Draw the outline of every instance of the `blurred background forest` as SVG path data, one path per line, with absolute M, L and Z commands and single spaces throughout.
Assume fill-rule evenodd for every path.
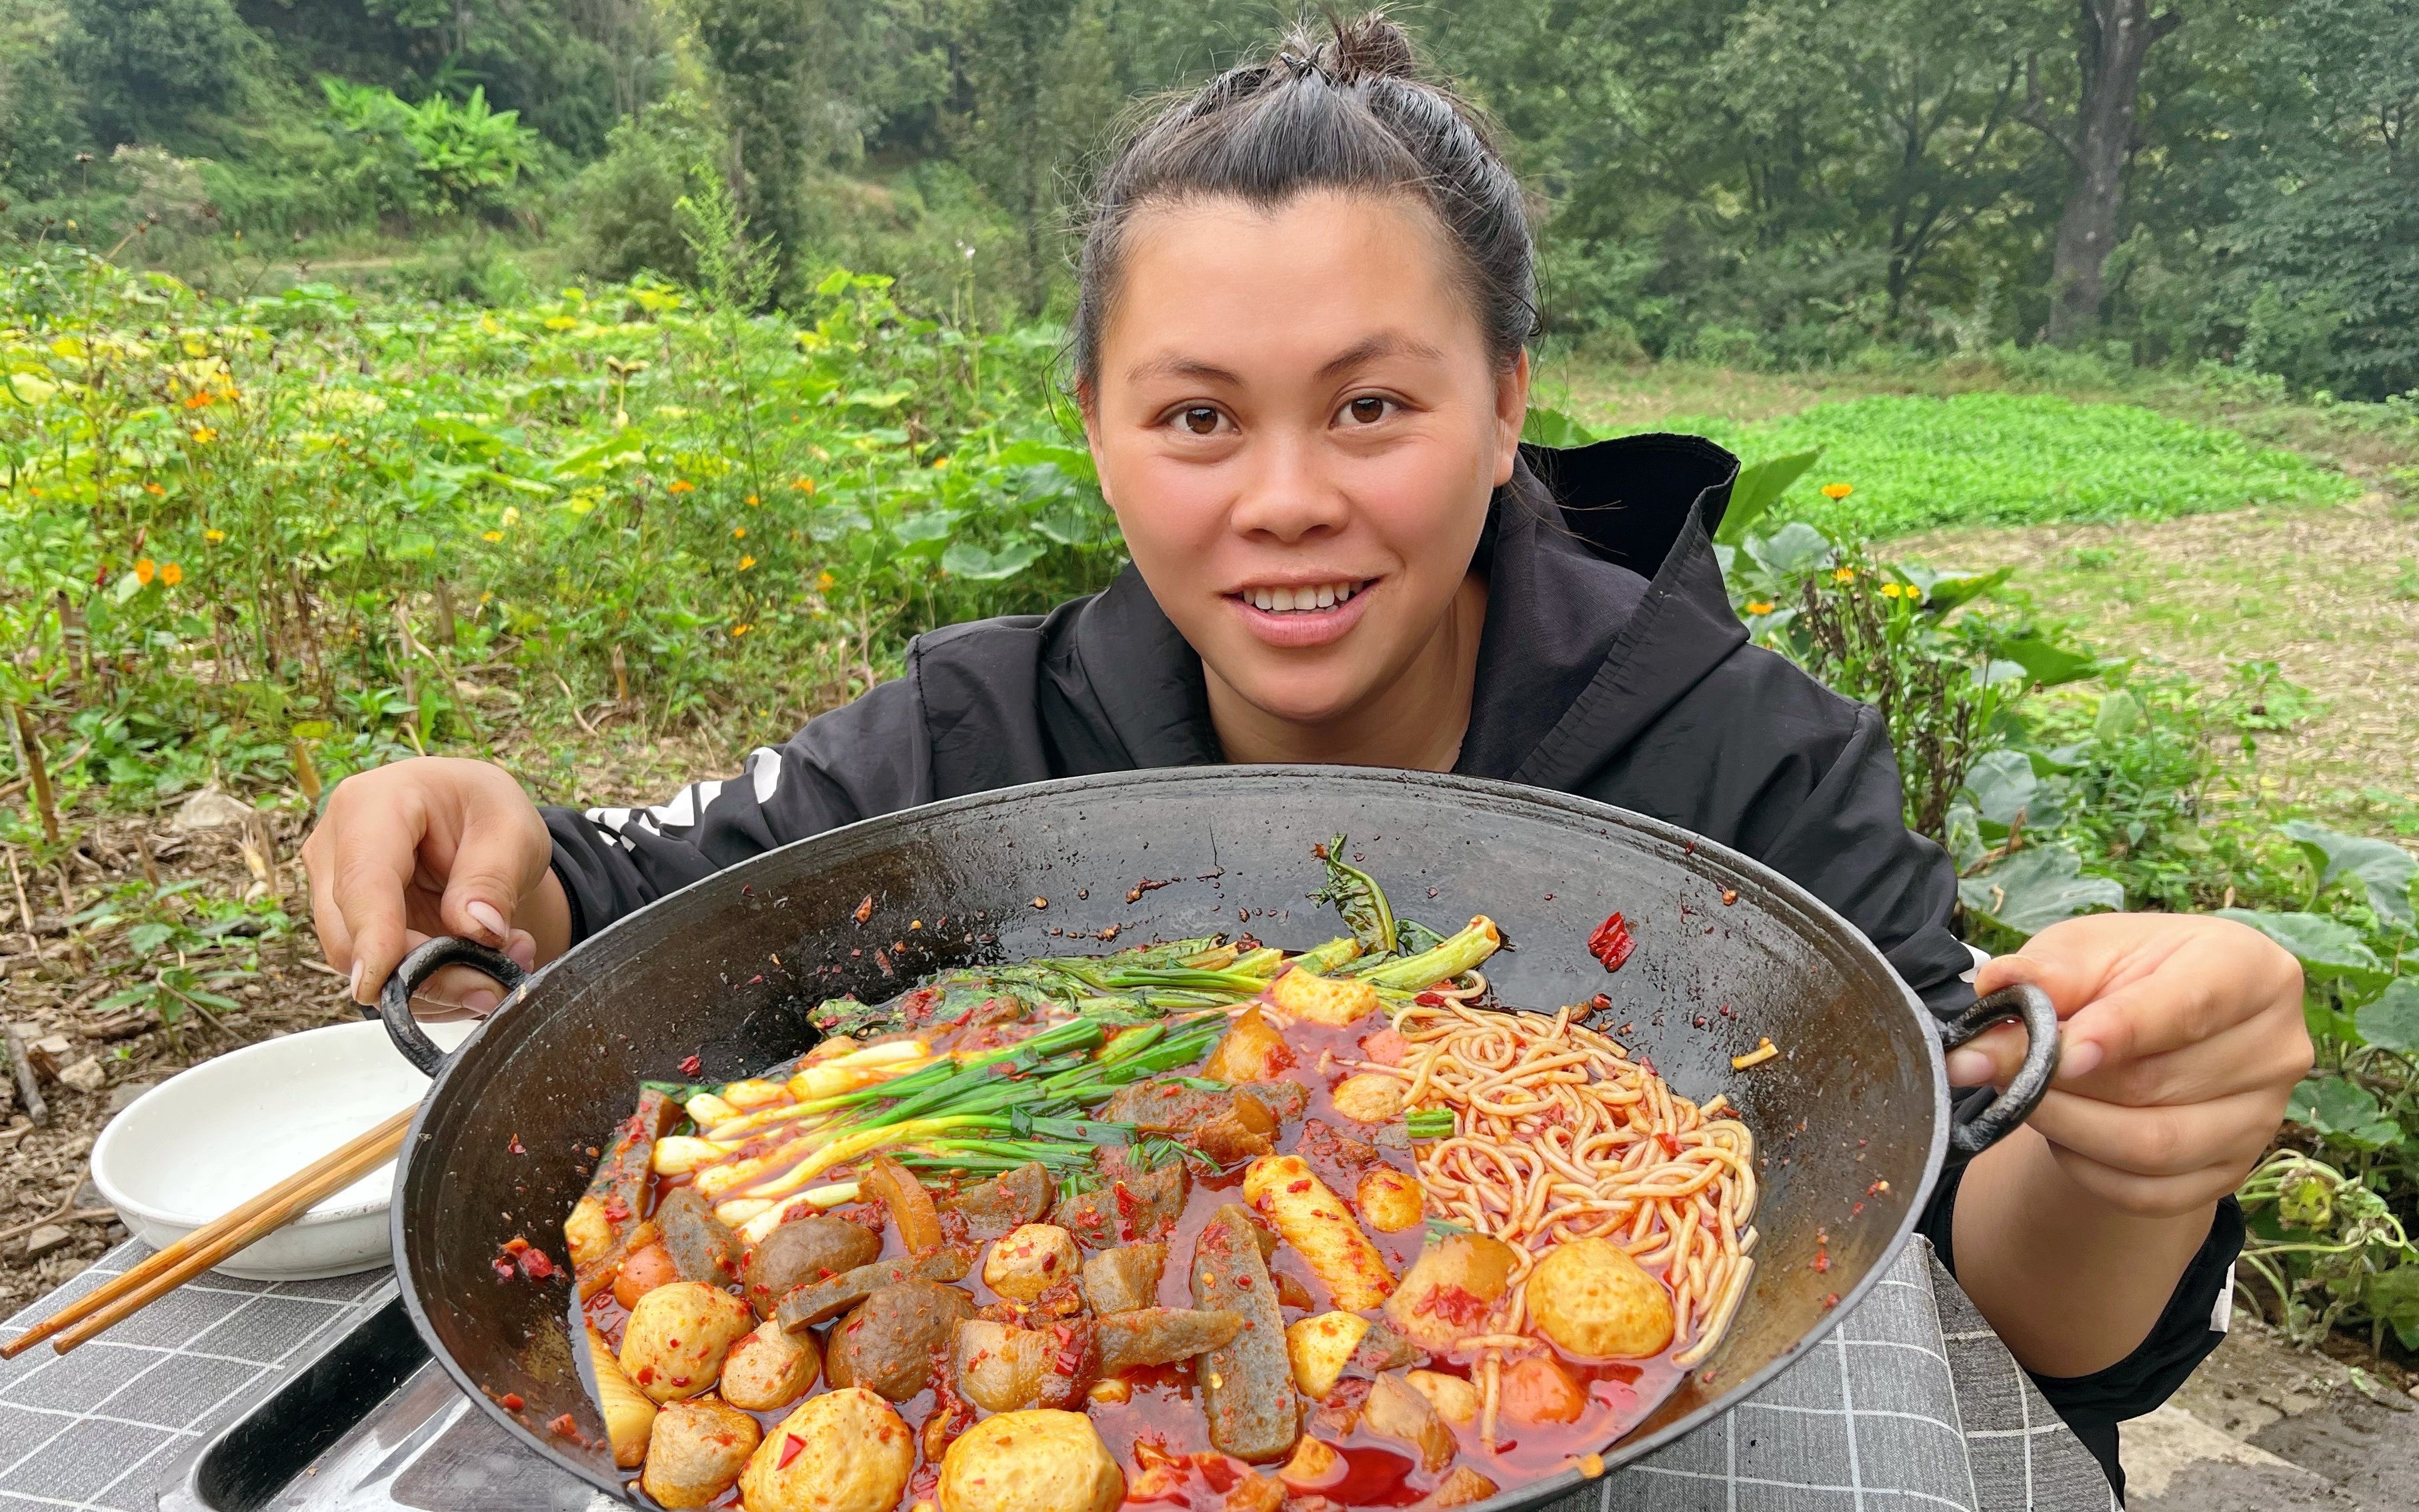
M 1401 9 L 1435 57 L 1503 123 L 1541 203 L 1548 332 L 1591 357 L 1683 359 L 1785 370 L 1872 361 L 1873 348 L 1948 356 L 2046 341 L 2131 365 L 2211 360 L 2280 376 L 2300 391 L 2376 399 L 2419 386 L 2419 4 L 2396 0 L 1458 0 Z M 1202 78 L 1266 37 L 1282 18 L 1265 0 L 1170 6 L 1122 0 L 0 0 L 0 197 L 18 240 L 74 239 L 136 261 L 245 293 L 305 276 L 503 302 L 571 277 L 698 276 L 675 204 L 707 174 L 726 183 L 752 237 L 774 237 L 781 301 L 835 264 L 894 272 L 903 306 L 992 325 L 1050 315 L 1066 295 L 1065 224 L 1087 160 L 1132 98 Z

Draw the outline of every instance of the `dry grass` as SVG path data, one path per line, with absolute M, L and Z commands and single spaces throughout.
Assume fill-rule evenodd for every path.
M 2419 795 L 2419 682 L 2411 659 L 2419 645 L 2419 514 L 2374 490 L 2355 503 L 2325 508 L 2236 511 L 2146 524 L 1940 531 L 1893 543 L 1896 554 L 1940 563 L 2018 566 L 2018 581 L 2045 614 L 2067 622 L 2107 655 L 2161 659 L 2214 685 L 2245 660 L 2271 660 L 2323 702 L 2323 711 L 2288 734 L 2264 744 L 2275 796 L 2337 810 L 2356 805 L 2362 792 L 2381 789 L 2407 800 Z

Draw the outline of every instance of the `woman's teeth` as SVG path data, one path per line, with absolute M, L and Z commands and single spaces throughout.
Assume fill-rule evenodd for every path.
M 1256 609 L 1272 612 L 1303 612 L 1328 609 L 1348 600 L 1366 584 L 1344 581 L 1330 584 L 1302 587 L 1254 588 L 1243 591 L 1242 596 Z

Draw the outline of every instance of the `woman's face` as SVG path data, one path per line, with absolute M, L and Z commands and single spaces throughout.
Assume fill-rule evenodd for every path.
M 1129 224 L 1121 285 L 1099 345 L 1097 377 L 1084 396 L 1086 425 L 1103 487 L 1138 568 L 1163 609 L 1203 658 L 1209 677 L 1269 716 L 1308 727 L 1353 717 L 1385 697 L 1430 649 L 1467 572 L 1493 489 L 1511 476 L 1526 399 L 1527 363 L 1502 371 L 1490 358 L 1441 228 L 1426 208 L 1407 199 L 1318 193 L 1264 210 L 1229 198 L 1145 208 Z

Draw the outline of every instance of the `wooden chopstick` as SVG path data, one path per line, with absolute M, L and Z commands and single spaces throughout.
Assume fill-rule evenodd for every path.
M 0 1359 L 9 1359 L 55 1334 L 54 1351 L 66 1353 L 300 1215 L 321 1199 L 344 1188 L 396 1155 L 417 1108 L 412 1105 L 166 1247 L 0 1347 Z

